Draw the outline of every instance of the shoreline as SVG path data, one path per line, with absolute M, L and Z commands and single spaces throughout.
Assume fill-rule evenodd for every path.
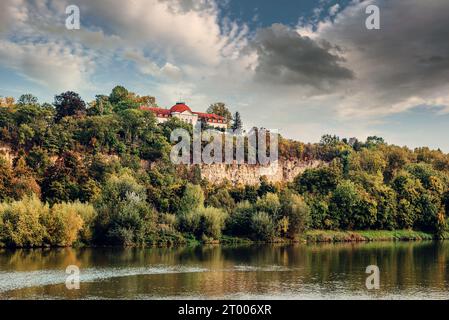
M 441 240 L 449 239 L 449 234 L 445 234 L 441 237 L 439 237 L 435 234 L 427 232 L 410 230 L 370 230 L 348 231 L 318 230 L 310 230 L 305 233 L 304 238 L 307 243 L 317 243 L 322 242 L 327 243 L 350 242 L 369 242 L 388 241 L 392 242 L 399 241 L 418 241 Z
M 79 244 L 67 247 L 49 246 L 21 247 L 16 247 L 0 246 L 0 250 L 31 249 L 57 249 L 72 248 L 76 249 L 83 248 L 171 248 L 184 247 L 207 246 L 213 245 L 224 246 L 249 245 L 294 244 L 340 243 L 358 243 L 381 242 L 391 242 L 434 241 L 449 240 L 449 233 L 445 233 L 443 236 L 439 237 L 434 234 L 426 232 L 410 230 L 396 230 L 392 231 L 386 230 L 341 231 L 331 230 L 309 230 L 297 239 L 292 239 L 278 238 L 272 241 L 256 241 L 246 238 L 224 236 L 219 240 L 209 242 L 205 242 L 198 240 L 194 240 L 187 238 L 185 242 L 163 242 L 150 244 L 146 246 L 127 246 L 105 245 L 89 245 Z

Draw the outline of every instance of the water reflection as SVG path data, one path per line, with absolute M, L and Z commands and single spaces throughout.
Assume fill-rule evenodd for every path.
M 30 299 L 86 299 L 109 298 L 133 299 L 170 298 L 199 298 L 214 299 L 218 298 L 299 299 L 396 298 L 449 298 L 448 242 L 380 242 L 376 243 L 321 244 L 317 245 L 271 245 L 232 247 L 211 246 L 190 248 L 160 248 L 138 249 L 133 248 L 55 249 L 0 251 L 0 298 L 7 299 L 25 298 Z M 365 268 L 369 265 L 378 265 L 381 271 L 381 290 L 369 291 L 365 288 Z M 69 265 L 78 265 L 81 270 L 81 289 L 70 291 L 65 288 L 65 268 Z

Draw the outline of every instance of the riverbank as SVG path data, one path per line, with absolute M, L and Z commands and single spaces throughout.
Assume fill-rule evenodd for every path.
M 204 245 L 245 245 L 277 243 L 280 244 L 306 243 L 331 243 L 354 242 L 378 242 L 382 241 L 386 242 L 403 241 L 420 241 L 445 240 L 449 240 L 449 233 L 446 233 L 439 237 L 434 234 L 426 232 L 410 230 L 392 230 L 345 231 L 325 230 L 309 230 L 296 239 L 277 238 L 272 241 L 255 241 L 248 238 L 236 237 L 228 236 L 224 235 L 218 240 L 201 241 L 190 235 L 174 239 L 170 238 L 163 238 L 146 245 L 149 247 L 192 247 Z M 71 247 L 77 248 L 116 247 L 109 245 L 87 245 L 80 243 L 74 243 Z M 33 246 L 33 248 L 61 248 L 64 246 Z M 9 248 L 3 244 L 0 243 L 0 248 Z M 11 248 L 32 248 L 25 246 L 23 247 L 9 247 Z M 133 247 L 141 247 L 139 246 L 130 246 Z
M 391 231 L 387 230 L 352 231 L 340 231 L 318 230 L 311 230 L 306 232 L 303 238 L 306 242 L 360 242 L 383 241 L 417 241 L 428 240 L 449 239 L 449 234 L 446 234 L 442 237 L 438 237 L 434 234 L 425 232 L 409 230 L 395 230 Z
M 442 237 L 438 237 L 434 234 L 426 232 L 410 230 L 379 230 L 357 231 L 345 231 L 323 230 L 310 230 L 296 240 L 280 238 L 274 240 L 273 243 L 295 243 L 299 242 L 308 243 L 317 243 L 324 242 L 328 243 L 349 242 L 364 242 L 387 241 L 419 241 L 440 240 L 449 239 L 449 233 L 444 234 Z M 222 244 L 246 244 L 259 243 L 246 238 L 225 237 L 219 242 Z

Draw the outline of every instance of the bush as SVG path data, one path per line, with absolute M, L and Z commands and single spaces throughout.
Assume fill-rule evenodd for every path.
M 207 201 L 207 206 L 218 208 L 222 208 L 226 210 L 228 213 L 232 211 L 235 207 L 235 203 L 234 199 L 230 196 L 229 192 L 225 189 L 219 189 L 216 193 L 210 196 Z
M 295 238 L 301 233 L 302 233 L 309 227 L 311 218 L 310 215 L 310 209 L 301 196 L 292 193 L 288 193 L 283 197 L 282 206 L 282 213 L 286 219 L 288 217 L 288 230 L 287 235 L 291 238 Z
M 257 240 L 269 241 L 273 240 L 276 236 L 276 225 L 273 219 L 268 213 L 264 212 L 258 212 L 252 216 L 251 221 L 251 227 L 253 234 L 254 239 Z
M 195 235 L 199 239 L 203 239 L 204 237 L 216 239 L 220 238 L 225 225 L 225 221 L 228 215 L 224 210 L 211 207 L 201 208 L 193 210 L 185 214 L 180 217 L 180 226 L 183 231 L 191 233 Z
M 16 201 L 9 203 L 4 203 L 0 204 L 0 242 L 7 246 L 16 247 L 38 247 L 43 245 L 44 241 L 45 229 L 41 223 L 42 216 L 50 214 L 50 209 L 48 205 L 43 203 L 35 196 L 25 197 L 20 201 Z
M 129 246 L 136 245 L 144 245 L 151 237 L 155 230 L 155 217 L 154 210 L 150 207 L 146 201 L 146 191 L 144 187 L 137 183 L 131 175 L 125 173 L 119 176 L 113 176 L 107 181 L 101 194 L 95 205 L 98 213 L 95 230 L 96 232 L 96 242 Z
M 70 241 L 64 245 L 70 245 L 77 240 L 85 244 L 91 243 L 93 238 L 94 226 L 95 220 L 97 215 L 96 211 L 92 205 L 83 203 L 77 201 L 73 203 L 63 203 L 54 205 L 52 208 L 53 215 L 59 216 L 65 220 L 65 235 L 62 239 L 74 239 Z M 75 232 L 77 225 L 76 223 L 80 218 L 82 222 L 81 228 L 78 229 L 78 232 Z M 66 228 L 71 225 L 71 228 Z
M 63 203 L 55 205 L 41 217 L 42 224 L 45 229 L 45 243 L 46 243 L 52 246 L 62 246 L 60 247 L 70 246 L 78 239 L 78 235 L 84 224 L 84 222 L 79 213 L 82 209 L 82 204 L 80 203 L 75 204 L 71 203 Z
M 314 197 L 307 197 L 306 199 L 310 209 L 311 223 L 310 227 L 313 229 L 333 229 L 333 223 L 332 225 L 333 220 L 330 219 L 329 214 L 329 200 L 326 198 L 317 197 L 313 196 Z
M 179 213 L 181 214 L 189 212 L 196 209 L 204 206 L 204 199 L 205 199 L 203 191 L 199 185 L 195 185 L 188 183 L 186 186 L 183 196 L 181 200 L 180 208 Z
M 280 201 L 278 195 L 273 193 L 267 193 L 266 195 L 261 198 L 258 199 L 256 203 L 256 208 L 258 211 L 262 211 L 267 213 L 271 215 L 274 219 L 276 219 L 281 209 Z
M 238 203 L 236 207 L 227 220 L 226 231 L 228 234 L 236 236 L 248 236 L 251 232 L 251 217 L 255 210 L 252 204 L 248 201 L 244 201 L 239 203 Z

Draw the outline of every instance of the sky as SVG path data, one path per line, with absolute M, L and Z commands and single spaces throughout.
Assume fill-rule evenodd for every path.
M 33 93 L 42 102 L 52 102 L 55 95 L 69 90 L 78 92 L 87 102 L 93 100 L 96 94 L 109 94 L 114 86 L 121 85 L 138 94 L 155 96 L 160 107 L 170 107 L 179 100 L 186 102 L 194 111 L 205 111 L 212 102 L 225 102 L 232 112 L 240 111 L 245 127 L 256 126 L 279 130 L 283 136 L 306 142 L 317 142 L 323 134 L 335 134 L 341 137 L 356 137 L 362 140 L 371 135 L 381 136 L 389 143 L 412 147 L 427 146 L 449 152 L 449 0 L 345 0 L 297 0 L 134 0 L 130 1 L 110 0 L 1 0 L 0 5 L 0 96 L 19 96 L 24 93 Z M 80 8 L 80 30 L 69 30 L 65 27 L 66 7 L 74 4 Z M 368 30 L 365 25 L 368 5 L 376 5 L 380 11 L 380 30 Z

